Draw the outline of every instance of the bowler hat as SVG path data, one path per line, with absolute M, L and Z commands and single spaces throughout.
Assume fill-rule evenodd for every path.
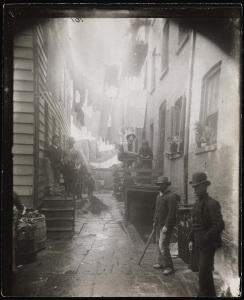
M 171 185 L 171 182 L 169 182 L 167 177 L 163 176 L 159 176 L 157 181 L 156 184 L 159 185 L 166 184 L 167 185 Z
M 135 140 L 136 136 L 136 135 L 132 133 L 131 133 L 127 135 L 126 138 L 127 139 L 131 136 L 133 136 Z
M 207 185 L 211 185 L 211 182 L 207 180 L 207 176 L 206 173 L 202 172 L 195 172 L 192 176 L 192 181 L 189 182 L 190 185 L 195 186 L 202 183 L 206 183 Z

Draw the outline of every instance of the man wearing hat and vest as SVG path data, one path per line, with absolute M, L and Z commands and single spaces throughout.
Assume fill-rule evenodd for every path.
M 208 186 L 210 186 L 211 182 L 207 180 L 207 175 L 203 172 L 197 172 L 192 175 L 192 181 L 188 183 L 193 187 L 193 193 L 196 199 L 196 200 L 193 206 L 193 218 L 191 231 L 189 235 L 189 251 L 196 251 L 199 275 L 199 288 L 198 297 L 215 297 L 216 295 L 214 284 L 213 276 L 212 272 L 214 268 L 214 256 L 217 248 L 222 247 L 221 232 L 225 227 L 221 212 L 221 207 L 218 201 L 215 200 L 210 197 L 207 192 Z
M 136 138 L 136 135 L 132 133 L 131 133 L 126 136 L 127 141 L 123 143 L 122 148 L 120 151 L 123 157 L 123 159 L 127 159 L 131 158 L 131 160 L 127 161 L 127 165 L 125 166 L 125 161 L 123 166 L 128 168 L 139 156 L 138 153 L 136 153 L 132 151 L 133 143 Z
M 153 221 L 153 227 L 158 229 L 160 235 L 159 238 L 159 250 L 158 263 L 153 266 L 156 269 L 163 269 L 163 275 L 169 275 L 174 273 L 174 268 L 171 256 L 169 247 L 170 243 L 170 239 L 176 222 L 176 218 L 177 200 L 178 198 L 176 194 L 172 193 L 169 189 L 171 182 L 169 182 L 167 177 L 161 176 L 158 179 L 157 184 L 159 187 L 159 193 L 156 200 L 156 206 L 155 213 Z

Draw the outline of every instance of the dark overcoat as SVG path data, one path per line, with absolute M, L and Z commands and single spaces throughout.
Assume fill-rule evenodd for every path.
M 212 198 L 207 194 L 206 194 L 203 199 L 201 203 L 201 212 L 203 223 L 206 229 L 205 240 L 206 241 L 202 241 L 206 243 L 211 243 L 218 248 L 222 246 L 221 231 L 225 228 L 225 224 L 222 217 L 221 211 L 221 207 L 219 203 L 219 202 Z M 189 241 L 194 241 L 194 234 L 193 229 L 192 227 L 189 236 Z M 197 203 L 194 203 L 193 208 L 193 213 L 194 211 L 194 207 Z
M 45 152 L 45 154 L 48 158 L 49 157 L 51 164 L 52 168 L 59 168 L 61 167 L 62 151 L 61 147 L 58 146 L 56 149 L 55 146 L 52 145 L 51 144 Z

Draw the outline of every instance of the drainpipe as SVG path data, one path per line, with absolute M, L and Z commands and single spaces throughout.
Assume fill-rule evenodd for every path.
M 192 29 L 191 34 L 190 50 L 189 69 L 189 74 L 187 87 L 186 98 L 186 102 L 185 106 L 186 112 L 185 127 L 184 132 L 185 130 L 184 147 L 184 187 L 185 203 L 189 202 L 188 201 L 188 166 L 189 146 L 190 122 L 191 106 L 192 91 L 193 71 L 194 60 L 195 44 L 196 35 L 194 29 Z

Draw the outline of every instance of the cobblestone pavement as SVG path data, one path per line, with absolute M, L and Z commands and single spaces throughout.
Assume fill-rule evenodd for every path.
M 162 275 L 162 270 L 154 270 L 152 266 L 157 260 L 157 244 L 151 244 L 148 249 L 140 266 L 138 266 L 138 262 L 145 245 L 138 233 L 132 225 L 124 226 L 123 212 L 124 204 L 116 200 L 111 193 L 101 193 L 95 195 L 107 205 L 108 209 L 99 215 L 90 214 L 84 214 L 78 209 L 76 213 L 75 234 L 71 240 L 47 240 L 47 248 L 37 253 L 37 261 L 33 263 L 24 265 L 18 267 L 18 272 L 13 289 L 13 296 L 74 297 L 123 297 L 196 297 L 198 286 L 197 273 L 193 273 L 182 260 L 177 257 L 177 244 L 173 244 L 171 251 L 175 268 L 175 273 L 169 276 Z

